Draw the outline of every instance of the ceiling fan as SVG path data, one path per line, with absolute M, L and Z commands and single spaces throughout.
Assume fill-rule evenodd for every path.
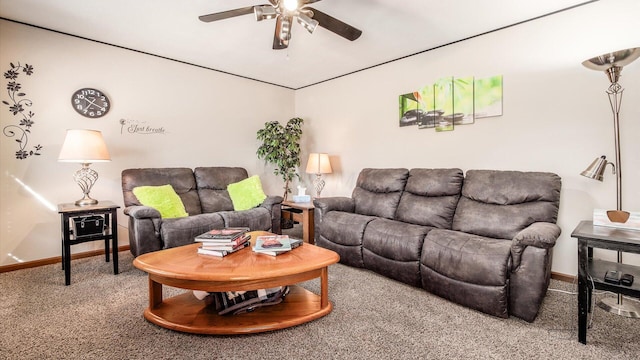
M 291 37 L 291 26 L 294 18 L 311 34 L 318 25 L 348 40 L 353 41 L 359 38 L 363 32 L 335 18 L 307 5 L 320 1 L 321 0 L 269 0 L 270 4 L 266 4 L 251 6 L 199 16 L 199 19 L 204 22 L 211 22 L 253 13 L 257 21 L 268 19 L 276 19 L 276 24 L 273 45 L 273 49 L 283 49 L 287 48 Z

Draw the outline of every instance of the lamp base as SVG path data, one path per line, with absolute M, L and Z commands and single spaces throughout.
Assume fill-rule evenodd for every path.
M 316 177 L 313 182 L 315 191 L 316 193 L 316 198 L 320 198 L 321 191 L 322 191 L 325 185 L 325 181 L 322 179 L 322 175 L 320 174 L 316 174 Z
M 86 194 L 84 198 L 80 199 L 75 202 L 75 205 L 79 206 L 83 206 L 94 205 L 98 203 L 98 200 L 93 199 L 88 196 L 88 194 Z
M 636 303 L 630 302 L 622 302 L 622 295 L 619 295 L 619 297 L 611 297 L 605 298 L 598 302 L 598 306 L 604 310 L 608 312 L 613 313 L 620 316 L 632 318 L 640 318 L 640 307 Z

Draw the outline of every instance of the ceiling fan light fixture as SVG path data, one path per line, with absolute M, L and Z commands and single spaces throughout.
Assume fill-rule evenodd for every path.
M 316 28 L 319 24 L 319 22 L 318 21 L 313 19 L 302 13 L 298 13 L 296 17 L 299 24 L 301 24 L 309 33 L 313 33 Z
M 298 5 L 298 0 L 283 0 L 283 5 L 286 10 L 291 11 L 295 11 L 297 8 L 298 10 L 299 3 Z
M 277 16 L 277 12 L 276 8 L 273 7 L 268 5 L 262 5 L 260 6 L 254 6 L 254 14 L 257 21 L 261 21 L 267 19 L 272 19 L 276 17 Z
M 291 18 L 289 17 L 281 16 L 281 24 L 280 26 L 279 37 L 281 41 L 286 42 L 291 39 Z

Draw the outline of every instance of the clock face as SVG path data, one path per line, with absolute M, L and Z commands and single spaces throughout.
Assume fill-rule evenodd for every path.
M 93 118 L 98 118 L 103 116 L 110 110 L 110 102 L 108 98 L 105 94 L 98 90 L 90 88 L 84 88 L 76 91 L 73 95 L 71 100 L 73 108 L 80 114 L 86 117 Z

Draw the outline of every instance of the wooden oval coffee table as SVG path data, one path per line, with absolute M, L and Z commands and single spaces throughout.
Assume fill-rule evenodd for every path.
M 149 306 L 144 312 L 144 316 L 148 321 L 171 330 L 202 334 L 242 334 L 262 332 L 281 329 L 297 325 L 317 319 L 331 312 L 332 306 L 328 299 L 328 266 L 339 261 L 339 254 L 307 243 L 284 254 L 273 256 L 254 253 L 249 247 L 221 258 L 197 253 L 198 243 L 144 254 L 134 260 L 133 265 L 149 274 Z M 195 298 L 191 291 L 163 300 L 163 285 L 192 290 L 201 290 L 213 292 L 251 290 L 289 285 L 290 292 L 282 303 L 273 306 L 263 307 L 246 314 L 219 316 L 213 307 L 206 306 L 204 302 Z M 320 277 L 321 293 L 318 295 L 294 284 Z M 270 235 L 266 232 L 252 232 L 252 243 L 258 235 Z

